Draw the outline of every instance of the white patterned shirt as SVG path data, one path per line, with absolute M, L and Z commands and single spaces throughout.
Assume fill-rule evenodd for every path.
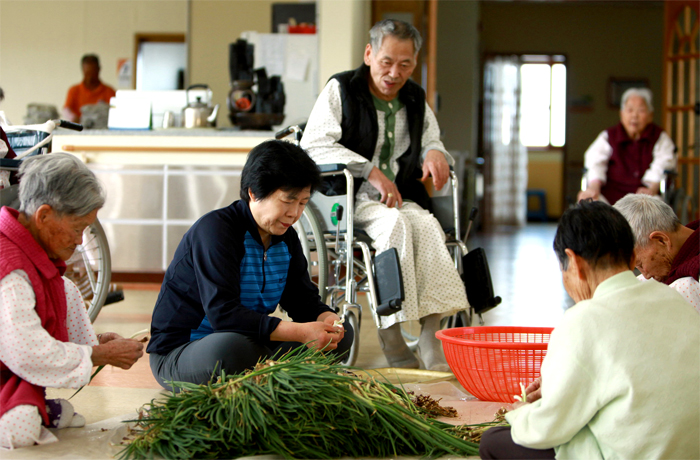
M 344 147 L 339 142 L 342 136 L 342 106 L 340 84 L 337 79 L 331 79 L 324 88 L 319 96 L 309 117 L 302 140 L 301 145 L 317 164 L 326 164 L 341 163 L 346 164 L 352 176 L 367 179 L 374 166 L 380 169 L 380 154 L 386 138 L 385 113 L 377 109 L 378 129 L 378 137 L 371 162 L 361 155 Z M 449 154 L 440 140 L 440 131 L 435 115 L 426 103 L 423 131 L 421 141 L 421 158 L 424 159 L 428 151 L 433 149 L 443 152 L 449 164 L 454 166 L 454 159 Z M 390 165 L 395 177 L 399 170 L 398 159 L 410 147 L 410 135 L 408 127 L 407 112 L 405 107 L 396 113 L 395 129 L 393 133 L 395 145 L 390 161 Z M 358 198 L 363 195 L 370 199 L 377 200 L 381 194 L 366 180 L 357 193 Z
M 78 388 L 89 383 L 92 367 L 92 347 L 99 344 L 92 326 L 79 290 L 71 281 L 64 277 L 67 306 L 66 324 L 68 332 L 68 342 L 62 342 L 55 339 L 41 326 L 41 320 L 35 309 L 35 294 L 27 274 L 22 270 L 14 270 L 0 281 L 0 360 L 17 376 L 30 383 L 44 387 L 67 388 Z
M 671 283 L 669 286 L 677 291 L 695 308 L 698 313 L 700 313 L 700 282 L 691 277 L 683 277 L 685 278 L 680 278 Z M 637 278 L 642 281 L 648 281 L 641 273 Z

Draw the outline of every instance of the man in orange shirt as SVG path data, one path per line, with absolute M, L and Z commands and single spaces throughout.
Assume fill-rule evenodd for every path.
M 79 122 L 81 115 L 81 109 L 84 105 L 93 104 L 102 101 L 109 104 L 110 98 L 115 96 L 115 90 L 111 87 L 101 82 L 99 78 L 100 66 L 98 56 L 93 54 L 87 54 L 82 57 L 81 65 L 84 77 L 82 82 L 73 86 L 69 89 L 63 111 L 63 117 L 70 121 Z

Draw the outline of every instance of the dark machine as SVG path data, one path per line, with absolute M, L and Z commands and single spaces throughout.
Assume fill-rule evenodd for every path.
M 231 83 L 231 89 L 227 101 L 231 123 L 243 129 L 254 129 L 269 130 L 274 125 L 281 125 L 284 119 L 285 92 L 281 77 L 276 75 L 268 77 L 265 67 L 254 69 L 254 46 L 243 39 L 239 39 L 229 45 L 229 67 Z

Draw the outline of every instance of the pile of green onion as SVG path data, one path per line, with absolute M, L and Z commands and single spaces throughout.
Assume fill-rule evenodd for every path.
M 478 455 L 478 444 L 465 439 L 466 426 L 458 427 L 430 418 L 426 410 L 416 405 L 404 389 L 354 372 L 350 368 L 334 363 L 333 359 L 311 349 L 298 350 L 275 361 L 269 360 L 261 362 L 252 370 L 238 375 L 226 375 L 205 385 L 174 383 L 181 391 L 152 401 L 144 408 L 125 439 L 126 446 L 120 453 L 120 459 L 152 458 L 156 455 L 166 458 L 226 458 L 270 454 L 293 458 L 385 457 L 405 456 L 438 457 L 443 455 L 462 456 Z

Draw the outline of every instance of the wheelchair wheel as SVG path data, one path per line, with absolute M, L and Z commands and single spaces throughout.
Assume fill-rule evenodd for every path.
M 307 207 L 304 211 L 301 218 L 293 225 L 300 239 L 301 245 L 308 264 L 308 269 L 310 278 L 318 287 L 321 300 L 326 304 L 329 267 L 328 258 L 328 253 L 324 238 L 317 219 L 312 210 Z M 316 260 L 312 260 L 312 253 L 316 253 Z
M 70 259 L 66 262 L 67 268 L 65 275 L 77 285 L 81 292 L 91 321 L 95 321 L 103 305 L 108 294 L 111 277 L 111 258 L 108 243 L 103 229 L 99 221 L 96 221 L 84 231 L 82 245 L 78 246 Z
M 341 361 L 342 364 L 348 366 L 353 366 L 357 360 L 360 344 L 360 325 L 356 310 L 348 309 L 345 314 L 345 322 L 351 325 L 355 334 L 353 343 L 350 349 Z

